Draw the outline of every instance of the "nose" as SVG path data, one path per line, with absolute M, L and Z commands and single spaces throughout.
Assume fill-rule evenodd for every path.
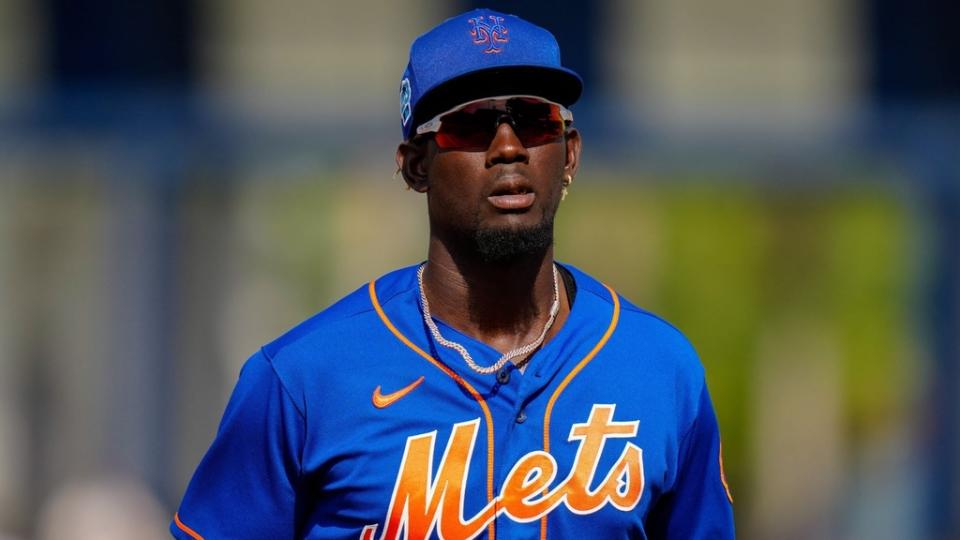
M 523 145 L 509 121 L 501 121 L 498 126 L 496 133 L 487 150 L 486 155 L 486 162 L 487 168 L 497 164 L 519 162 L 527 163 L 529 159 L 529 155 L 527 150 Z

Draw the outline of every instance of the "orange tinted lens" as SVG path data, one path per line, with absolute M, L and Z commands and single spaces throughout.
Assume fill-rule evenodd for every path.
M 508 120 L 520 141 L 526 148 L 557 141 L 564 132 L 564 125 L 559 106 L 531 98 L 512 98 L 504 101 L 475 103 L 444 116 L 435 139 L 439 147 L 443 149 L 482 151 L 487 149 L 495 136 L 500 123 Z
M 436 141 L 439 147 L 443 149 L 474 150 L 486 150 L 496 133 L 499 118 L 506 113 L 496 109 L 484 108 L 480 109 L 472 108 L 453 112 L 441 118 L 441 126 L 436 136 Z
M 564 133 L 564 124 L 559 105 L 528 98 L 515 98 L 507 101 L 507 108 L 513 121 L 514 130 L 525 147 L 532 147 L 556 141 Z

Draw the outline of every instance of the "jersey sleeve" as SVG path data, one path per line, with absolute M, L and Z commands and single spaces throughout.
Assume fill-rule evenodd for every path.
M 300 470 L 300 459 L 305 433 L 304 418 L 274 370 L 270 361 L 262 351 L 250 358 L 244 366 L 220 424 L 216 437 L 194 474 L 170 528 L 173 538 L 189 540 L 227 538 L 235 539 L 294 538 L 296 523 L 296 491 Z
M 731 540 L 735 538 L 732 501 L 722 469 L 722 460 L 718 425 L 706 385 L 701 391 L 696 417 L 679 445 L 677 478 L 672 490 L 664 494 L 653 509 L 648 528 L 651 533 L 650 538 L 661 540 Z

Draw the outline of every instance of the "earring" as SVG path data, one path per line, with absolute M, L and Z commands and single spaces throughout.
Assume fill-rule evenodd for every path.
M 573 182 L 573 177 L 570 173 L 566 173 L 563 178 L 562 185 L 561 197 L 561 201 L 565 200 L 568 194 L 568 188 Z

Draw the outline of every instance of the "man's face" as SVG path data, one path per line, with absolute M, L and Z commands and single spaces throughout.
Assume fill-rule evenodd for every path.
M 411 182 L 411 187 L 427 193 L 431 230 L 434 235 L 446 241 L 452 241 L 473 249 L 484 259 L 491 261 L 508 260 L 527 253 L 534 253 L 552 245 L 553 219 L 560 201 L 564 175 L 575 175 L 580 148 L 579 133 L 572 129 L 564 135 L 543 144 L 525 147 L 509 122 L 503 121 L 497 128 L 495 135 L 486 150 L 441 150 L 432 138 L 428 137 L 417 145 L 423 160 L 420 169 L 425 176 L 422 183 Z

